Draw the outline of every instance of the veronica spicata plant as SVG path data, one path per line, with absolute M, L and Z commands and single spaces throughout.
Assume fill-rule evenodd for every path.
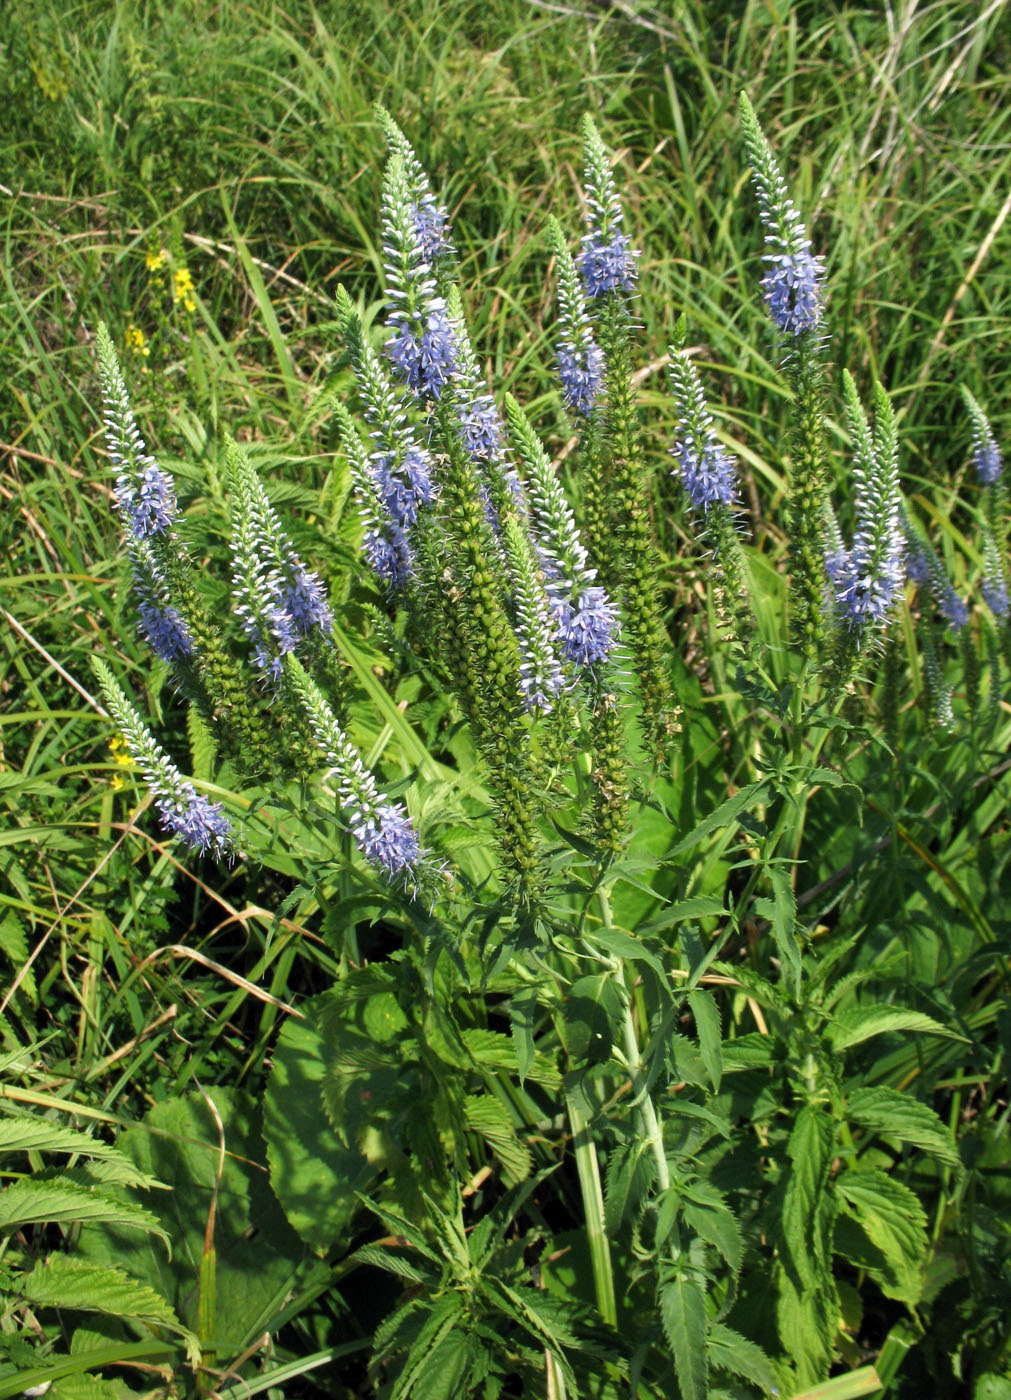
M 556 404 L 576 443 L 563 474 L 536 417 L 486 379 L 446 211 L 403 131 L 380 109 L 389 151 L 377 215 L 385 270 L 376 325 L 342 287 L 335 308 L 350 393 L 326 397 L 359 518 L 362 564 L 351 583 L 357 611 L 391 653 L 384 669 L 343 617 L 331 565 L 303 557 L 246 449 L 222 444 L 230 512 L 227 608 L 198 586 L 173 477 L 146 452 L 108 333 L 97 334 L 107 434 L 142 633 L 183 697 L 222 737 L 237 792 L 212 803 L 178 771 L 101 662 L 102 691 L 167 829 L 199 856 L 269 858 L 283 838 L 300 917 L 341 931 L 336 981 L 280 1032 L 266 1097 L 272 1187 L 296 1230 L 333 1263 L 332 1288 L 362 1269 L 393 1276 L 387 1314 L 369 1319 L 371 1393 L 385 1397 L 522 1394 L 681 1397 L 809 1392 L 845 1364 L 854 1396 L 874 1390 L 846 1317 L 883 1296 L 895 1317 L 930 1307 L 924 1274 L 937 1240 L 917 1192 L 927 1180 L 938 1221 L 959 1191 L 961 1163 L 951 1131 L 933 1106 L 963 1042 L 905 968 L 920 894 L 878 919 L 883 866 L 934 839 L 908 812 L 920 800 L 928 730 L 902 701 L 899 636 L 917 638 L 927 701 L 946 723 L 968 718 L 976 751 L 1007 733 L 998 704 L 981 731 L 973 691 L 983 649 L 999 696 L 1008 619 L 1006 525 L 997 442 L 976 400 L 966 397 L 982 491 L 985 626 L 967 607 L 901 492 L 902 446 L 889 393 L 875 382 L 869 419 L 852 375 L 841 376 L 846 450 L 829 452 L 826 272 L 748 98 L 740 116 L 757 199 L 752 286 L 791 395 L 783 449 L 788 543 L 779 558 L 745 529 L 741 466 L 727 448 L 715 378 L 689 347 L 685 315 L 671 329 L 668 376 L 675 426 L 662 462 L 650 462 L 634 382 L 638 297 L 650 296 L 648 265 L 633 246 L 609 153 L 590 118 L 584 124 L 584 231 L 576 240 L 554 219 L 545 233 L 557 285 Z M 655 471 L 672 476 L 704 577 L 705 608 L 666 589 L 663 548 L 648 511 Z M 958 709 L 950 633 L 959 637 L 965 715 Z M 328 1182 L 310 1210 L 300 1181 Z

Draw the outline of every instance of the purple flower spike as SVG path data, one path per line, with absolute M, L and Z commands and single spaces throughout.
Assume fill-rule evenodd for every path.
M 291 578 L 281 597 L 280 604 L 291 620 L 296 632 L 302 635 L 308 635 L 314 627 L 328 633 L 332 626 L 332 615 L 327 603 L 324 588 L 319 578 L 308 570 L 300 568 L 293 570 Z
M 968 622 L 969 614 L 967 606 L 949 584 L 938 599 L 938 607 L 941 614 L 955 633 L 959 632 Z
M 983 598 L 995 617 L 1003 620 L 1008 617 L 1011 607 L 1007 582 L 1002 576 L 995 576 L 984 579 L 981 590 Z
M 980 483 L 984 485 L 993 485 L 999 480 L 1002 470 L 1002 457 L 994 437 L 991 432 L 985 438 L 981 438 L 976 444 L 973 456 L 974 463 Z
M 352 835 L 366 860 L 381 869 L 388 878 L 409 877 L 421 857 L 421 846 L 402 805 L 391 803 L 377 805 L 368 815 L 363 814 L 351 826 Z
M 395 591 L 400 589 L 405 585 L 412 570 L 411 555 L 405 532 L 394 525 L 390 531 L 392 538 L 377 530 L 367 531 L 362 542 L 363 553 L 373 573 Z
M 595 229 L 582 238 L 582 252 L 577 259 L 577 265 L 582 276 L 587 296 L 592 299 L 618 291 L 633 291 L 636 283 L 638 253 L 629 251 L 630 236 L 616 229 L 607 240 Z
M 823 259 L 810 254 L 810 244 L 806 240 L 797 250 L 764 255 L 764 260 L 771 269 L 761 283 L 769 313 L 779 330 L 796 335 L 817 328 L 821 322 L 824 297 L 822 282 L 824 271 Z
M 180 838 L 193 850 L 203 854 L 211 851 L 218 860 L 230 851 L 232 830 L 221 804 L 211 802 L 197 792 L 190 782 L 182 782 L 177 795 L 165 796 L 156 799 L 155 805 L 163 825 L 171 834 Z
M 736 476 L 733 461 L 715 440 L 711 439 L 701 450 L 689 441 L 678 441 L 672 452 L 679 464 L 682 483 L 693 509 L 706 510 L 717 503 L 728 506 L 733 502 L 736 483 Z
M 577 598 L 575 606 L 564 600 L 558 600 L 553 609 L 561 643 L 568 659 L 580 666 L 592 665 L 605 659 L 616 643 L 617 621 L 616 613 L 603 588 L 590 585 Z
M 477 462 L 491 462 L 501 454 L 504 444 L 504 436 L 502 426 L 494 400 L 490 395 L 480 395 L 461 408 L 460 420 L 464 443 L 469 456 Z
M 118 478 L 115 490 L 116 504 L 128 515 L 130 531 L 140 540 L 162 532 L 170 527 L 177 513 L 176 495 L 172 478 L 149 458 L 136 484 L 125 473 Z
M 170 663 L 191 656 L 193 649 L 193 644 L 180 613 L 173 607 L 163 608 L 142 596 L 138 602 L 141 625 L 145 637 L 152 650 L 161 659 Z
M 414 230 L 420 251 L 425 263 L 432 264 L 442 255 L 450 250 L 452 246 L 448 231 L 448 218 L 445 210 L 436 204 L 434 198 L 429 194 L 411 208 Z
M 443 298 L 433 298 L 428 305 L 423 330 L 419 336 L 398 316 L 394 334 L 385 347 L 387 356 L 412 392 L 425 394 L 437 399 L 443 386 L 449 381 L 456 367 L 456 356 L 452 327 Z
M 566 407 L 588 418 L 600 395 L 603 385 L 603 374 L 604 364 L 602 351 L 592 338 L 587 337 L 589 342 L 582 354 L 570 342 L 564 341 L 557 346 L 557 359 Z

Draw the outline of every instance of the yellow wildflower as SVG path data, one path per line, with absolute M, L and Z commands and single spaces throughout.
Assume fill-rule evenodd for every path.
M 162 249 L 148 251 L 145 257 L 145 263 L 146 267 L 149 272 L 157 272 L 165 266 L 166 254 Z
M 125 337 L 127 346 L 133 354 L 147 359 L 150 354 L 150 348 L 147 344 L 144 331 L 131 323 L 126 330 Z
M 116 764 L 125 767 L 131 767 L 133 763 L 125 738 L 118 735 L 109 741 L 108 747 Z
M 110 787 L 115 792 L 122 790 L 125 786 L 125 782 L 121 775 L 115 773 L 110 780 Z
M 191 275 L 188 269 L 183 266 L 175 270 L 173 276 L 173 298 L 176 303 L 181 303 L 186 311 L 192 314 L 196 309 L 196 303 L 194 295 L 194 286 Z

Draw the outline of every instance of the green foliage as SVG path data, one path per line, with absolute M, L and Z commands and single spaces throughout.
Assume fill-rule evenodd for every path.
M 5 963 L 0 1134 L 0 1397 L 48 1384 L 54 1400 L 151 1392 L 409 1396 L 870 1394 L 1002 1397 L 1011 1374 L 1011 1211 L 1007 1120 L 1009 630 L 977 600 L 980 581 L 1007 553 L 1007 494 L 978 487 L 968 460 L 982 411 L 1007 443 L 1008 37 L 1000 6 L 913 6 L 891 30 L 865 6 L 743 3 L 723 17 L 694 0 L 674 10 L 473 4 L 111 7 L 96 0 L 16 0 L 0 17 L 8 197 L 0 339 L 5 648 L 0 658 L 0 959 Z M 454 625 L 450 584 L 410 626 L 359 568 L 353 452 L 329 407 L 352 388 L 333 292 L 339 278 L 373 346 L 379 261 L 376 97 L 406 130 L 452 216 L 477 375 L 525 404 L 527 433 L 544 448 L 544 489 L 563 488 L 606 583 L 628 584 L 625 677 L 548 718 L 529 769 L 502 755 L 521 735 L 494 677 L 516 667 L 507 609 L 496 646 Z M 413 816 L 447 870 L 413 906 L 356 867 L 295 711 L 282 724 L 232 655 L 226 431 L 242 443 L 270 511 L 331 591 L 337 645 L 317 678 L 356 749 Z M 829 492 L 850 534 L 845 366 L 865 404 L 875 391 L 880 463 L 893 407 L 910 519 L 972 615 L 956 640 L 935 616 L 929 584 L 908 592 L 880 654 L 872 646 L 830 686 L 797 653 L 828 656 L 817 505 Z M 143 647 L 116 537 L 89 327 L 109 325 L 145 436 L 178 485 L 188 566 L 176 581 L 216 670 L 206 693 L 178 691 Z M 612 413 L 574 434 L 553 389 L 546 226 L 561 258 L 578 222 L 568 170 L 580 166 L 573 114 L 589 109 L 607 142 L 641 259 L 636 321 L 608 324 Z M 762 250 L 734 112 L 745 88 L 828 266 L 830 349 L 779 369 L 756 291 Z M 173 760 L 236 819 L 236 866 L 184 865 L 157 831 L 89 687 L 96 651 L 125 679 Z M 677 423 L 657 377 L 673 339 L 705 380 L 719 441 L 736 454 L 754 541 L 739 545 L 743 598 L 710 562 L 668 476 Z M 500 872 L 495 826 L 505 790 L 531 877 L 522 914 Z M 233 707 L 281 759 L 243 767 Z M 462 486 L 456 508 L 479 553 L 491 536 Z

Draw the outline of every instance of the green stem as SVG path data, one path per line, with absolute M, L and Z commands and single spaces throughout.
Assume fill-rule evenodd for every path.
M 589 1119 L 578 1096 L 566 1092 L 566 1105 L 573 1138 L 573 1144 L 584 1210 L 597 1305 L 604 1322 L 612 1326 L 617 1325 L 617 1313 L 610 1250 L 605 1228 L 604 1205 L 598 1159 L 589 1124 Z

